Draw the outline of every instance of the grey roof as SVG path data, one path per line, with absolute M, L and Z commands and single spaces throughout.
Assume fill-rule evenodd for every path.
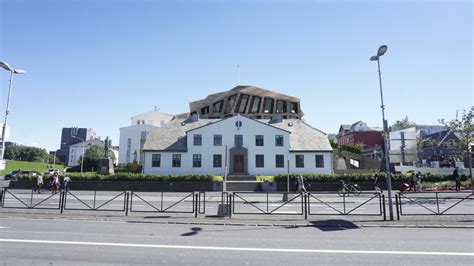
M 144 146 L 143 150 L 152 150 L 175 151 L 180 151 L 184 152 L 187 151 L 187 143 L 186 132 L 195 128 L 200 127 L 217 121 L 221 119 L 200 119 L 193 123 L 191 118 L 184 119 L 175 117 L 173 120 L 161 127 L 152 130 L 148 136 Z
M 222 121 L 224 119 L 200 119 L 193 123 L 191 119 L 184 119 L 176 118 L 162 127 L 155 129 L 151 131 L 144 146 L 143 150 L 164 151 L 176 151 L 187 152 L 187 143 L 186 132 L 216 122 Z M 327 136 L 324 132 L 312 127 L 300 119 L 284 119 L 282 122 L 276 123 L 269 120 L 256 120 L 256 121 L 290 132 L 289 137 L 290 151 L 333 151 Z
M 328 138 L 327 134 L 313 127 L 301 120 L 297 119 L 285 119 L 279 123 L 272 123 L 271 125 L 278 128 L 291 132 L 289 136 L 290 140 L 289 141 L 290 146 L 288 150 L 293 151 L 333 151 Z M 265 123 L 268 124 L 268 120 L 259 120 Z

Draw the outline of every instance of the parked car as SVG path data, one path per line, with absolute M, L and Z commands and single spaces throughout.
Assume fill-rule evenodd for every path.
M 51 168 L 53 169 L 49 169 L 46 173 L 52 175 L 56 172 L 60 173 L 59 172 L 59 169 Z
M 36 176 L 38 173 L 39 172 L 28 170 L 15 170 L 11 172 L 10 173 L 5 175 L 4 179 L 7 180 L 17 180 L 17 175 L 23 174 L 27 174 L 32 176 Z

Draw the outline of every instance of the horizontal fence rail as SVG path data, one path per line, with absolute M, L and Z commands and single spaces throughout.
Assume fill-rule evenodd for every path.
M 295 194 L 291 193 L 286 193 L 270 192 L 266 193 L 256 192 L 233 192 L 231 199 L 232 203 L 232 213 L 235 214 L 260 215 L 304 215 L 305 205 L 304 194 L 300 193 Z M 285 194 L 287 198 L 284 200 Z
M 407 192 L 409 193 L 400 192 L 395 195 L 395 202 L 397 210 L 397 219 L 404 215 L 474 215 L 474 194 L 471 192 L 445 191 L 441 192 Z
M 308 209 L 308 215 L 355 215 L 378 216 L 383 216 L 386 220 L 385 211 L 385 197 L 382 193 L 362 192 L 357 197 L 347 196 L 343 193 L 342 197 L 335 193 L 308 193 L 308 201 L 307 205 Z
M 42 209 L 59 210 L 61 207 L 62 198 L 63 194 L 59 192 L 51 193 L 35 193 L 35 189 L 29 190 L 15 190 L 4 188 L 2 195 L 2 201 L 1 199 L 2 208 L 27 209 Z
M 140 192 L 132 191 L 130 195 L 130 199 L 129 212 L 148 212 L 171 213 L 195 213 L 200 207 L 196 207 L 195 203 L 199 200 L 200 196 L 195 198 L 195 192 L 188 193 L 170 192 Z
M 73 192 L 69 191 L 64 191 L 63 210 L 69 210 L 92 211 L 111 211 L 122 212 L 126 211 L 127 203 L 127 191 L 117 192 L 107 192 L 106 191 L 107 195 L 103 195 L 100 190 L 98 196 L 97 191 L 81 191 Z M 110 193 L 114 193 L 111 196 Z

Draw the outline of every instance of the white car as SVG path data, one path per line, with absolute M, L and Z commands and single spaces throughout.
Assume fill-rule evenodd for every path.
M 57 169 L 50 169 L 45 173 L 52 175 L 56 172 L 60 173 L 59 172 L 59 170 Z

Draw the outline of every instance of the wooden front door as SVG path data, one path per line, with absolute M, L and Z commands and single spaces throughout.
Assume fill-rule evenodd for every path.
M 242 154 L 235 154 L 234 157 L 234 173 L 243 173 L 244 171 L 244 155 Z

